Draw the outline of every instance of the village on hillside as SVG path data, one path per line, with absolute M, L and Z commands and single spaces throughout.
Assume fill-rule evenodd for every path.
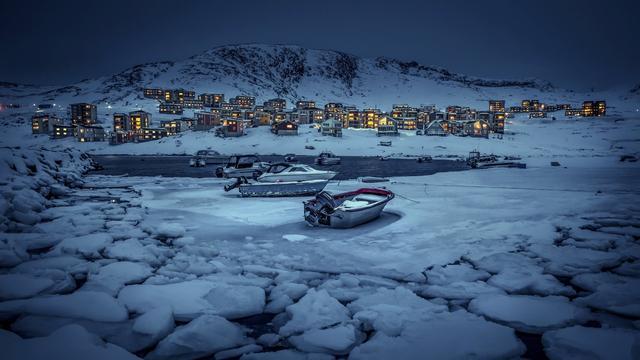
M 261 105 L 257 104 L 254 96 L 238 95 L 225 101 L 225 93 L 205 93 L 196 95 L 195 91 L 177 89 L 144 88 L 142 96 L 146 99 L 158 100 L 157 112 L 162 118 L 154 123 L 150 112 L 140 109 L 133 109 L 129 112 L 113 112 L 111 129 L 106 128 L 98 119 L 98 106 L 91 103 L 73 103 L 66 108 L 66 117 L 54 109 L 62 106 L 53 104 L 34 104 L 35 112 L 31 119 L 32 133 L 49 135 L 53 139 L 73 137 L 80 142 L 95 142 L 108 141 L 112 145 L 156 140 L 186 131 L 215 131 L 216 135 L 223 137 L 241 137 L 249 127 L 270 126 L 274 135 L 298 135 L 299 126 L 306 125 L 315 126 L 322 135 L 340 137 L 344 128 L 359 128 L 376 130 L 378 136 L 389 136 L 398 135 L 400 130 L 415 131 L 417 135 L 438 136 L 452 135 L 488 138 L 491 133 L 500 135 L 504 133 L 506 119 L 518 113 L 527 113 L 531 119 L 548 118 L 555 119 L 554 113 L 563 112 L 566 117 L 597 117 L 606 115 L 606 101 L 584 101 L 581 107 L 574 107 L 570 104 L 546 104 L 534 99 L 522 100 L 519 105 L 507 107 L 505 100 L 488 100 L 488 109 L 479 110 L 454 104 L 440 110 L 434 105 L 423 105 L 416 107 L 405 104 L 396 104 L 388 111 L 376 108 L 359 109 L 355 106 L 335 102 L 324 104 L 324 108 L 312 100 L 298 100 L 293 108 L 287 108 L 287 100 L 282 98 L 269 99 Z M 184 116 L 185 110 L 193 110 L 193 117 Z

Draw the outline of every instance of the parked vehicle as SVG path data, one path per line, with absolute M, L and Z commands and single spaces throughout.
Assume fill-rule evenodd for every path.
M 278 182 L 261 182 L 251 181 L 244 177 L 239 177 L 235 182 L 224 187 L 225 191 L 229 191 L 233 189 L 238 188 L 242 197 L 268 197 L 293 196 L 314 195 L 322 191 L 327 184 L 329 180 L 312 180 L 300 181 Z
M 426 162 L 430 162 L 432 161 L 432 157 L 428 155 L 424 155 L 426 156 L 421 156 L 417 158 L 417 162 L 420 163 Z
M 221 164 L 225 162 L 228 158 L 228 156 L 223 155 L 218 152 L 214 150 L 199 150 L 189 161 L 189 165 L 192 167 L 203 167 L 209 164 Z
M 341 163 L 341 158 L 337 156 L 330 152 L 323 152 L 314 160 L 315 164 L 322 165 L 336 165 Z
M 416 133 L 416 135 L 423 135 L 424 134 L 423 130 L 417 130 Z
M 387 140 L 385 141 L 380 141 L 379 144 L 381 146 L 392 146 L 392 142 L 391 140 Z
M 305 149 L 310 150 L 315 150 L 315 147 L 312 145 L 305 145 Z
M 264 173 L 256 179 L 260 182 L 286 182 L 295 181 L 318 180 L 329 180 L 336 176 L 336 172 L 332 171 L 319 170 L 315 169 L 310 166 L 302 164 L 277 163 L 269 166 Z
M 230 157 L 229 158 L 224 167 L 217 167 L 215 174 L 217 177 L 232 178 L 246 177 L 251 178 L 257 178 L 267 170 L 270 164 L 267 162 L 263 162 L 255 155 L 235 155 Z
M 291 154 L 285 154 L 284 157 L 284 161 L 288 163 L 298 162 L 298 160 L 295 155 L 296 154 L 289 153 Z
M 368 188 L 363 188 L 354 191 L 337 194 L 332 194 L 326 191 L 319 192 L 314 199 L 303 202 L 304 206 L 304 215 L 306 222 L 313 226 L 323 226 L 337 228 L 350 228 L 373 220 L 379 217 L 386 204 L 394 198 L 394 193 L 386 189 Z

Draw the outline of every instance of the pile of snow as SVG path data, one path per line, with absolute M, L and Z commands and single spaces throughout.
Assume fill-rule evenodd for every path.
M 119 293 L 118 298 L 130 311 L 137 313 L 144 313 L 154 308 L 165 306 L 170 306 L 176 319 L 181 321 L 190 320 L 205 314 L 214 314 L 230 319 L 240 318 L 262 313 L 265 302 L 265 294 L 262 288 L 254 286 L 230 285 L 202 280 L 187 281 L 169 284 L 157 285 L 146 284 L 125 286 Z
M 328 294 L 326 290 L 318 290 L 312 289 L 295 304 L 291 305 L 286 308 L 287 314 L 292 318 L 285 325 L 280 328 L 279 334 L 283 336 L 287 336 L 313 329 L 319 329 L 346 322 L 351 319 L 349 310 Z
M 157 346 L 146 358 L 151 360 L 154 359 L 192 359 L 201 358 L 223 350 L 234 348 L 238 346 L 247 344 L 248 340 L 245 336 L 243 329 L 239 326 L 228 321 L 220 316 L 210 315 L 203 315 L 180 327 L 160 342 Z
M 76 149 L 59 147 L 51 148 L 33 146 L 25 148 L 17 148 L 4 147 L 0 149 L 0 232 L 14 233 L 37 232 L 44 233 L 33 229 L 35 225 L 48 218 L 43 212 L 53 204 L 49 198 L 66 194 L 68 187 L 76 187 L 82 185 L 81 175 L 92 167 L 91 162 L 87 155 Z M 0 238 L 0 267 L 7 267 L 14 266 L 28 259 L 29 242 L 24 240 L 20 237 L 7 235 Z M 31 239 L 41 243 L 40 238 L 48 236 L 31 235 Z
M 422 359 L 426 358 L 443 359 L 488 358 L 516 358 L 524 353 L 525 347 L 517 338 L 513 329 L 487 321 L 461 310 L 453 313 L 447 312 L 422 321 L 418 320 L 408 323 L 399 336 L 390 336 L 381 332 L 376 333 L 373 337 L 363 344 L 355 348 L 350 354 L 350 359 Z
M 122 304 L 109 295 L 101 292 L 85 291 L 78 291 L 68 295 L 57 295 L 34 297 L 29 299 L 13 300 L 0 302 L 0 319 L 8 319 L 21 314 L 27 314 L 75 318 L 106 322 L 116 322 L 128 319 L 128 312 Z
M 632 330 L 624 329 L 589 328 L 580 326 L 566 328 L 557 330 L 549 331 L 544 334 L 542 339 L 546 355 L 551 359 L 565 359 L 569 360 L 590 359 L 607 359 L 630 360 L 640 358 L 640 332 Z
M 570 302 L 567 298 L 556 296 L 541 297 L 520 295 L 483 295 L 472 300 L 469 304 L 469 311 L 486 317 L 492 320 L 509 326 L 523 332 L 532 333 L 541 333 L 548 330 L 555 329 L 586 321 L 589 311 Z
M 65 187 L 74 186 L 80 186 L 83 182 L 80 176 L 91 168 L 92 164 L 87 155 L 82 153 L 78 149 L 57 147 L 49 148 L 33 146 L 25 148 L 14 148 L 6 147 L 0 148 L 0 188 L 2 196 L 0 200 L 0 231 L 19 232 L 26 230 L 40 221 L 41 217 L 37 214 L 50 205 L 46 198 L 50 196 L 58 196 L 66 193 Z
M 49 336 L 29 339 L 23 339 L 13 333 L 0 329 L 0 344 L 3 359 L 10 360 L 63 359 L 87 359 L 98 360 L 127 359 L 139 359 L 138 357 L 115 345 L 102 341 L 99 337 L 88 332 L 83 327 L 76 325 L 69 325 L 56 331 Z
M 87 281 L 82 288 L 82 290 L 103 291 L 115 297 L 120 289 L 127 285 L 141 282 L 152 275 L 152 268 L 148 265 L 144 263 L 120 261 L 103 266 L 95 273 L 89 273 Z

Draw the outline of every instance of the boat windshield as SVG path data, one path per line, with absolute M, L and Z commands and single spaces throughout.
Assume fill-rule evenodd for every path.
M 283 172 L 285 170 L 290 167 L 289 165 L 285 164 L 275 164 L 277 165 L 273 165 L 268 169 L 268 173 L 275 173 L 275 174 Z

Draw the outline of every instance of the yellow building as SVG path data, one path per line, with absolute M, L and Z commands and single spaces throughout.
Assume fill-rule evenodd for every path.
M 137 110 L 139 111 L 134 111 L 129 113 L 130 126 L 131 126 L 130 130 L 137 132 L 141 131 L 144 128 L 149 128 L 151 123 L 151 114 L 147 112 L 142 110 Z
M 380 109 L 364 109 L 360 114 L 361 119 L 362 127 L 367 128 L 373 129 L 377 129 L 379 124 L 380 114 Z

